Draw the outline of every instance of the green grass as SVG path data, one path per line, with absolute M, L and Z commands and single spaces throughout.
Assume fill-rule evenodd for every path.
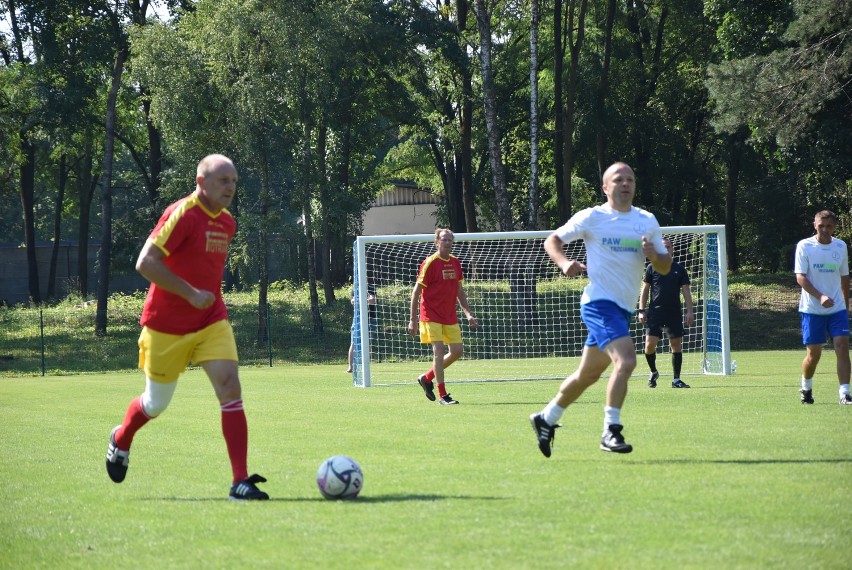
M 647 389 L 643 375 L 634 378 L 622 418 L 634 453 L 624 456 L 600 452 L 604 382 L 597 383 L 565 414 L 550 460 L 539 455 L 527 417 L 554 396 L 557 381 L 451 384 L 460 406 L 444 407 L 429 403 L 415 384 L 355 389 L 340 365 L 242 369 L 250 435 L 250 468 L 270 479 L 263 487 L 273 498 L 267 503 L 233 503 L 226 500 L 229 472 L 214 395 L 201 371 L 189 371 L 181 380 L 170 409 L 136 435 L 127 481 L 118 486 L 109 481 L 103 467 L 108 430 L 121 421 L 126 405 L 143 388 L 140 374 L 0 379 L 0 466 L 4 495 L 0 543 L 0 568 L 757 568 L 848 568 L 847 539 L 852 410 L 838 406 L 833 354 L 826 353 L 815 382 L 816 405 L 805 407 L 797 401 L 801 351 L 736 353 L 738 372 L 732 377 L 687 377 L 691 390 L 670 390 L 665 377 L 656 391 Z M 366 473 L 362 497 L 350 502 L 324 501 L 314 486 L 315 472 L 323 458 L 338 453 L 356 457 Z

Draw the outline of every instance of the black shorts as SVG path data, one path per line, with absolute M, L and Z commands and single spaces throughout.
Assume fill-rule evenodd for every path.
M 669 338 L 678 338 L 684 336 L 683 318 L 680 310 L 668 309 L 660 309 L 656 310 L 648 310 L 645 329 L 647 335 L 658 337 L 662 337 L 663 330 L 666 329 Z

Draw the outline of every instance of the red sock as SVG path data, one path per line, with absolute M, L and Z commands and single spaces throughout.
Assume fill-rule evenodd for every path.
M 241 480 L 248 478 L 247 465 L 247 457 L 248 437 L 247 422 L 243 407 L 243 401 L 240 399 L 221 405 L 222 429 L 232 469 L 234 483 Z
M 129 405 L 121 427 L 115 434 L 115 441 L 118 448 L 122 450 L 128 451 L 132 443 L 135 433 L 149 421 L 153 419 L 145 413 L 141 403 L 141 395 L 133 400 Z
M 447 395 L 447 392 L 444 383 L 441 383 L 437 384 L 438 389 L 439 397 L 443 397 Z
M 431 382 L 434 380 L 435 376 L 434 369 L 430 369 L 424 376 L 425 380 Z

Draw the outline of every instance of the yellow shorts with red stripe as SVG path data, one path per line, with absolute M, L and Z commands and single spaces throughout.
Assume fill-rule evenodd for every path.
M 138 341 L 139 351 L 139 368 L 144 370 L 147 377 L 156 382 L 167 383 L 175 382 L 190 363 L 199 363 L 212 360 L 238 360 L 237 348 L 232 328 L 228 320 L 221 320 L 196 332 L 183 335 L 162 333 L 143 327 Z
M 443 342 L 446 344 L 462 344 L 462 338 L 461 331 L 458 324 L 449 325 L 433 322 L 425 321 L 419 321 L 419 328 L 420 342 L 423 344 L 430 344 L 434 342 Z

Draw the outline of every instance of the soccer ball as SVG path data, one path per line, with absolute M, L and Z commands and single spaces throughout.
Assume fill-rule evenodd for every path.
M 324 460 L 318 469 L 316 482 L 319 490 L 326 499 L 353 499 L 357 497 L 363 486 L 363 472 L 356 461 L 346 456 L 336 455 Z

